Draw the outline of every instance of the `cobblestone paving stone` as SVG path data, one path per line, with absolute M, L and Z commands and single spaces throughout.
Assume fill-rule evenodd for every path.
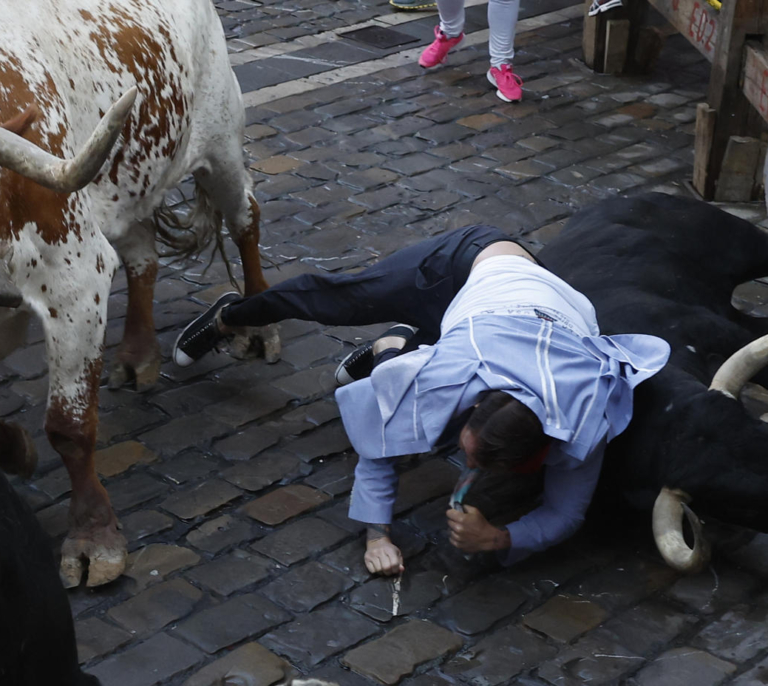
M 621 684 L 758 684 L 767 675 L 768 536 L 727 530 L 708 571 L 683 579 L 662 566 L 648 534 L 648 522 L 609 527 L 593 520 L 570 542 L 504 571 L 484 555 L 466 560 L 448 545 L 442 516 L 459 468 L 452 454 L 404 457 L 395 531 L 407 561 L 398 610 L 393 616 L 393 581 L 371 577 L 362 565 L 363 530 L 345 517 L 355 460 L 332 398 L 334 366 L 354 345 L 377 334 L 382 327 L 327 327 L 296 321 L 281 325 L 285 353 L 279 363 L 241 362 L 221 353 L 182 371 L 167 356 L 179 327 L 229 287 L 223 265 L 200 262 L 161 265 L 155 311 L 164 361 L 158 386 L 145 394 L 102 389 L 97 466 L 130 542 L 127 574 L 107 587 L 70 591 L 81 662 L 107 686 L 213 686 L 227 674 L 249 674 L 248 683 L 269 686 L 290 674 L 318 676 L 348 686 L 403 683 L 408 686 Z M 359 268 L 423 238 L 474 222 L 499 225 L 537 252 L 576 210 L 611 195 L 654 190 L 687 194 L 684 181 L 691 176 L 695 108 L 706 92 L 709 64 L 679 36 L 670 38 L 650 77 L 595 75 L 580 62 L 581 19 L 559 19 L 519 34 L 515 68 L 526 81 L 524 102 L 513 106 L 499 101 L 485 82 L 486 44 L 474 45 L 452 54 L 446 67 L 426 73 L 413 62 L 365 73 L 248 109 L 245 149 L 261 208 L 266 276 L 272 284 L 299 273 Z M 410 42 L 382 50 L 347 38 L 264 57 L 259 47 L 290 48 L 289 41 L 392 16 L 386 0 L 259 0 L 216 1 L 238 77 L 245 91 L 372 60 L 428 42 L 435 20 L 433 13 L 416 14 L 394 28 Z M 66 527 L 68 480 L 42 432 L 47 380 L 41 328 L 34 324 L 27 345 L 0 363 L 0 415 L 28 427 L 40 450 L 39 472 L 30 482 L 13 481 L 58 545 Z M 117 274 L 110 303 L 107 361 L 123 332 L 127 288 L 124 274 Z M 745 310 L 766 315 L 768 285 L 757 281 L 738 291 L 737 300 Z M 569 7 L 567 0 L 523 4 L 521 18 Z M 485 28 L 485 5 L 468 8 L 468 33 Z M 751 220 L 764 223 L 764 210 L 753 204 L 732 209 Z M 501 516 L 492 488 L 481 503 Z M 236 250 L 225 247 L 241 277 Z

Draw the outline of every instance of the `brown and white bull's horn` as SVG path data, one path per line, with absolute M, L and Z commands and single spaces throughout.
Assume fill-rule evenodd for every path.
M 48 153 L 27 140 L 0 127 L 0 167 L 5 167 L 45 187 L 59 192 L 70 193 L 81 189 L 93 180 L 109 155 L 120 133 L 137 95 L 137 88 L 133 87 L 111 106 L 78 154 L 72 160 L 64 160 Z
M 690 498 L 685 492 L 664 487 L 655 501 L 653 512 L 653 533 L 658 550 L 667 564 L 678 571 L 692 574 L 698 572 L 708 564 L 710 557 L 710 547 L 703 533 L 700 521 L 686 503 Z M 683 534 L 683 515 L 686 516 L 691 527 L 694 539 L 694 546 L 692 550 L 685 541 Z
M 753 341 L 736 352 L 723 363 L 713 378 L 709 390 L 716 390 L 734 399 L 738 399 L 740 393 L 745 384 L 764 367 L 768 365 L 768 336 L 764 336 Z

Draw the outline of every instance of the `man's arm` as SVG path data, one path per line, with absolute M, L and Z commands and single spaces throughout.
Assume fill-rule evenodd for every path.
M 554 465 L 545 467 L 543 502 L 539 507 L 518 520 L 507 525 L 511 544 L 506 554 L 501 555 L 502 563 L 509 566 L 527 557 L 532 553 L 544 550 L 568 538 L 576 532 L 583 523 L 586 511 L 591 501 L 599 478 L 605 445 L 603 440 L 579 466 L 573 469 L 565 469 Z M 560 450 L 556 444 L 551 450 Z
M 355 472 L 355 480 L 351 498 L 349 514 L 350 518 L 367 523 L 365 563 L 370 573 L 396 574 L 404 570 L 402 555 L 399 549 L 390 540 L 390 525 L 398 481 L 395 466 L 397 458 L 366 459 L 360 457 Z

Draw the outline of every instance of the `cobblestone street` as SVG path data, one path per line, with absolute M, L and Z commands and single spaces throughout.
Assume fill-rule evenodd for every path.
M 334 370 L 342 356 L 386 327 L 325 327 L 295 320 L 282 324 L 283 356 L 277 364 L 238 361 L 222 352 L 182 370 L 168 356 L 180 328 L 231 287 L 223 263 L 206 255 L 195 263 L 164 262 L 156 291 L 155 316 L 164 358 L 160 383 L 149 393 L 101 388 L 98 469 L 129 541 L 127 574 L 107 587 L 69 591 L 82 664 L 106 686 L 214 686 L 227 674 L 250 674 L 249 686 L 269 686 L 292 674 L 323 678 L 344 686 L 445 684 L 551 686 L 626 684 L 633 686 L 751 686 L 768 682 L 768 536 L 706 524 L 720 541 L 708 570 L 685 578 L 665 567 L 652 541 L 649 519 L 608 527 L 594 518 L 574 539 L 506 571 L 480 555 L 467 560 L 448 545 L 444 513 L 459 472 L 460 456 L 443 453 L 403 458 L 395 537 L 407 558 L 395 616 L 392 580 L 369 576 L 363 565 L 363 527 L 345 517 L 355 461 L 334 401 Z M 525 79 L 523 102 L 505 105 L 488 83 L 486 4 L 467 3 L 467 40 L 443 66 L 426 73 L 415 60 L 432 37 L 435 12 L 396 13 L 384 0 L 279 3 L 226 0 L 217 4 L 247 108 L 245 151 L 261 207 L 264 272 L 270 284 L 310 270 L 335 271 L 362 267 L 404 246 L 452 228 L 481 222 L 501 227 L 535 252 L 553 238 L 575 211 L 609 196 L 657 190 L 685 195 L 692 171 L 695 109 L 705 96 L 710 65 L 684 38 L 670 37 L 650 77 L 594 75 L 581 61 L 583 6 L 570 0 L 522 0 L 514 69 Z M 67 528 L 69 478 L 42 431 L 48 378 L 41 327 L 33 324 L 27 344 L 0 363 L 0 416 L 26 426 L 41 452 L 38 472 L 31 482 L 12 481 L 59 544 Z M 110 298 L 105 369 L 122 335 L 127 296 L 125 275 L 119 271 Z M 477 487 L 473 502 L 495 514 L 516 495 Z M 768 301 L 768 286 L 755 282 L 740 295 L 744 308 L 762 311 Z M 742 217 L 765 223 L 764 207 L 758 203 L 732 208 Z M 226 246 L 238 275 L 237 250 Z

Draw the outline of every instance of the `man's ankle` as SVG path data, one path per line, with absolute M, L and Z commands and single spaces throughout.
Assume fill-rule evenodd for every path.
M 222 313 L 224 309 L 223 306 L 217 313 L 215 319 L 216 324 L 219 332 L 222 336 L 226 336 L 231 334 L 235 332 L 235 329 L 224 324 L 222 317 Z

